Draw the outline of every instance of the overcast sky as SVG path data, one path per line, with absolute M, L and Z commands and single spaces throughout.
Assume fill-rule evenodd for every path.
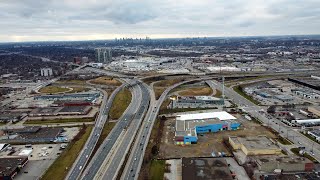
M 320 34 L 320 0 L 0 0 L 0 42 L 17 41 L 74 40 L 110 39 L 124 37 L 144 37 L 148 36 L 152 38 L 181 37 L 226 36 L 278 35 Z

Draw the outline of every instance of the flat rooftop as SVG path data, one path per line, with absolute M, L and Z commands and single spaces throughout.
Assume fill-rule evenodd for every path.
M 237 144 L 241 144 L 245 146 L 248 150 L 261 149 L 279 149 L 279 147 L 274 144 L 270 139 L 265 136 L 258 136 L 254 137 L 230 137 L 232 141 L 236 143 Z
M 233 180 L 230 170 L 227 163 L 225 159 L 221 158 L 182 158 L 182 179 L 185 180 L 209 180 L 207 179 L 214 180 Z
M 260 164 L 272 162 L 273 163 L 281 163 L 296 164 L 307 163 L 311 163 L 313 162 L 308 159 L 303 157 L 295 156 L 263 156 L 257 156 L 257 162 Z
M 193 120 L 212 119 L 227 120 L 234 120 L 237 118 L 224 111 L 220 111 L 222 112 L 216 112 L 202 113 L 188 114 L 178 115 L 176 119 L 176 120 L 180 121 Z
M 11 174 L 15 172 L 18 167 L 23 164 L 27 161 L 27 157 L 21 157 L 17 158 L 0 158 L 0 174 L 2 174 L 6 176 L 10 176 Z

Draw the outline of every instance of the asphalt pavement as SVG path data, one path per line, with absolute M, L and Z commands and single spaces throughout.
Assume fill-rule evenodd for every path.
M 94 179 L 96 175 L 100 174 L 99 170 L 103 163 L 115 144 L 117 143 L 119 136 L 124 132 L 122 131 L 127 131 L 129 123 L 131 122 L 134 117 L 135 113 L 136 112 L 138 107 L 136 105 L 140 103 L 140 98 L 138 97 L 142 97 L 140 89 L 138 85 L 133 81 L 133 82 L 128 83 L 132 85 L 130 85 L 130 90 L 131 90 L 133 94 L 132 96 L 132 100 L 130 104 L 126 110 L 120 118 L 115 126 L 104 141 L 103 143 L 95 154 L 90 163 L 83 174 L 82 179 Z
M 135 106 L 139 107 L 133 119 L 127 129 L 127 131 L 123 139 L 119 145 L 112 159 L 109 159 L 110 163 L 111 162 L 107 168 L 102 170 L 104 171 L 103 179 L 107 180 L 112 179 L 116 179 L 120 169 L 125 162 L 125 158 L 130 149 L 132 143 L 135 139 L 136 134 L 141 126 L 145 113 L 149 107 L 150 97 L 148 90 L 146 86 L 139 83 L 139 87 L 141 91 L 141 102 Z M 98 179 L 100 178 L 95 178 Z
M 78 179 L 86 164 L 93 151 L 94 148 L 100 136 L 103 127 L 107 120 L 108 114 L 111 107 L 113 101 L 116 95 L 125 85 L 124 83 L 123 85 L 119 86 L 111 95 L 109 99 L 107 93 L 101 89 L 100 89 L 104 94 L 103 100 L 100 109 L 98 117 L 96 118 L 95 125 L 85 145 L 71 169 L 68 174 L 66 179 L 72 180 L 77 179 Z

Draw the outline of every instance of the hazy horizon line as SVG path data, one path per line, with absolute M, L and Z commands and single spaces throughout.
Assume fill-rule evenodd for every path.
M 10 44 L 29 43 L 36 43 L 55 42 L 81 42 L 100 41 L 114 41 L 117 39 L 143 39 L 149 38 L 152 40 L 174 39 L 182 39 L 205 38 L 215 38 L 219 39 L 234 38 L 245 38 L 272 37 L 290 37 L 309 36 L 320 36 L 320 34 L 281 34 L 277 35 L 242 35 L 236 36 L 238 35 L 224 36 L 197 36 L 171 37 L 159 37 L 153 38 L 149 36 L 144 36 L 144 38 L 138 37 L 120 37 L 101 39 L 94 39 L 66 40 L 46 40 L 26 41 L 5 41 L 1 42 L 0 40 L 0 44 Z

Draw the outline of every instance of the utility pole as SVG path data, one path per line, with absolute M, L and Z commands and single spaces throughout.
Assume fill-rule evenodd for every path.
M 222 76 L 222 96 L 223 100 L 225 97 L 224 93 L 225 89 L 224 80 L 224 76 Z

